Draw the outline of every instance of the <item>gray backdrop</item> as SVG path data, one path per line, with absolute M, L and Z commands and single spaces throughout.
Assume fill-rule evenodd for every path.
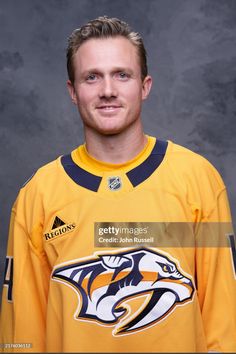
M 1 188 L 0 193 L 0 242 L 0 275 L 2 280 L 10 211 L 13 202 L 20 187 L 35 169 L 60 155 L 70 151 L 83 141 L 83 132 L 79 117 L 67 94 L 66 81 L 65 51 L 67 44 L 67 38 L 74 28 L 79 27 L 88 20 L 104 14 L 121 18 L 129 22 L 136 30 L 142 34 L 147 47 L 150 72 L 154 79 L 154 84 L 151 95 L 143 109 L 144 126 L 147 133 L 163 138 L 170 139 L 204 155 L 214 164 L 223 177 L 228 189 L 234 220 L 236 216 L 236 198 L 235 185 L 236 161 L 236 121 L 236 1 L 232 0 L 49 0 L 7 0 L 0 0 L 0 156 L 1 160 L 0 177 Z

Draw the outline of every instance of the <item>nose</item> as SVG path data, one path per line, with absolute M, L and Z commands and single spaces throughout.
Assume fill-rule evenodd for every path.
M 112 77 L 104 77 L 103 80 L 101 87 L 100 96 L 100 98 L 108 98 L 117 97 L 117 91 L 116 89 L 114 79 L 113 81 Z

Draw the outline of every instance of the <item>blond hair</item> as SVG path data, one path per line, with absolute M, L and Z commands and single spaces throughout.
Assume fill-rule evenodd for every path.
M 140 61 L 140 65 L 142 81 L 147 76 L 148 72 L 146 55 L 146 51 L 143 42 L 142 38 L 139 33 L 133 31 L 127 23 L 116 18 L 110 18 L 106 16 L 102 16 L 90 21 L 86 24 L 80 28 L 74 30 L 70 36 L 68 40 L 67 55 L 67 69 L 69 80 L 74 84 L 74 72 L 73 59 L 75 54 L 80 46 L 86 41 L 93 38 L 106 38 L 113 37 L 122 36 L 128 39 L 137 49 L 138 56 Z

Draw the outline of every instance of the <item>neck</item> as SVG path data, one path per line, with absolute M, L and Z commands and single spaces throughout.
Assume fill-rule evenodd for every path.
M 141 152 L 147 143 L 147 139 L 143 131 L 142 126 L 138 126 L 138 127 L 127 130 L 118 134 L 108 135 L 100 134 L 92 130 L 86 128 L 85 133 L 86 149 L 90 155 L 98 160 L 105 162 L 116 164 L 124 163 L 132 159 Z

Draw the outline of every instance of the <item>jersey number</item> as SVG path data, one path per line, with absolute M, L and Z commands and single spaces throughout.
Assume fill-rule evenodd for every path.
M 4 286 L 6 286 L 8 290 L 7 293 L 7 297 L 8 301 L 12 301 L 12 296 L 13 278 L 13 257 L 6 257 L 5 271 L 4 276 Z
M 230 244 L 232 256 L 233 263 L 235 276 L 236 278 L 236 246 L 235 235 L 231 234 L 230 233 L 229 238 Z

